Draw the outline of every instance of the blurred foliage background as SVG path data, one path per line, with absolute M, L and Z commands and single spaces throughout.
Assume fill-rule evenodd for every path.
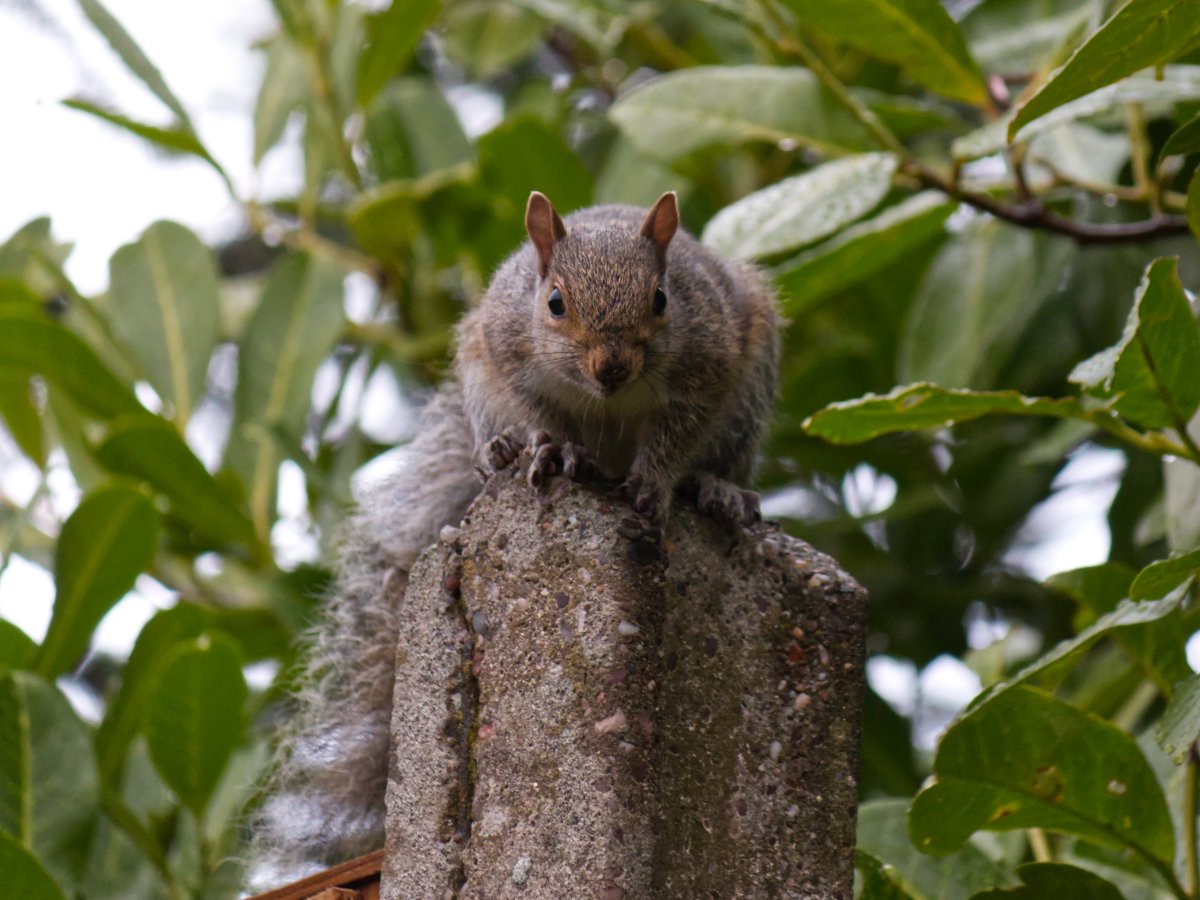
M 19 556 L 53 572 L 56 593 L 51 624 L 40 642 L 0 618 L 0 866 L 13 897 L 225 897 L 237 894 L 240 832 L 289 672 L 292 642 L 331 576 L 322 563 L 351 500 L 351 477 L 407 436 L 414 406 L 447 370 L 450 327 L 522 237 L 527 193 L 543 190 L 563 213 L 599 202 L 651 203 L 663 190 L 678 190 L 685 225 L 723 253 L 757 260 L 775 273 L 788 326 L 782 398 L 760 478 L 768 514 L 837 559 L 871 590 L 871 663 L 863 749 L 858 890 L 879 897 L 1198 897 L 1196 813 L 1200 686 L 1188 663 L 1187 642 L 1197 625 L 1190 581 L 1200 565 L 1200 335 L 1185 287 L 1200 286 L 1200 151 L 1200 5 L 1191 0 L 705 0 L 448 0 L 273 0 L 278 28 L 256 44 L 265 61 L 252 130 L 255 166 L 282 143 L 299 149 L 304 178 L 287 197 L 239 193 L 154 64 L 98 0 L 79 0 L 91 24 L 162 107 L 152 122 L 78 95 L 66 105 L 215 169 L 242 212 L 242 233 L 211 247 L 182 225 L 160 221 L 111 257 L 108 290 L 90 297 L 71 284 L 50 218 L 34 220 L 0 244 L 0 414 L 7 437 L 41 475 L 27 503 L 0 496 L 0 568 Z M 138 579 L 158 582 L 169 600 L 143 627 L 127 658 L 89 649 L 96 626 Z M 49 481 L 67 471 L 82 493 L 73 511 L 48 503 Z M 1068 538 L 1098 516 L 1091 547 Z

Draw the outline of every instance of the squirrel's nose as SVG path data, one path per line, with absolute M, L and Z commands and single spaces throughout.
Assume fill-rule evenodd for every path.
M 628 361 L 618 358 L 608 357 L 601 360 L 595 368 L 595 377 L 600 384 L 609 390 L 613 390 L 621 386 L 628 377 L 630 369 Z

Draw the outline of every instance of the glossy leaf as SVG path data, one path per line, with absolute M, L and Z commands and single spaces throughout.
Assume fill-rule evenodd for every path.
M 71 98 L 63 101 L 65 106 L 93 116 L 140 137 L 168 152 L 194 156 L 205 161 L 224 177 L 225 172 L 191 131 L 175 127 L 164 128 L 135 120 L 115 111 L 81 98 Z
M 930 384 L 901 385 L 886 395 L 869 394 L 856 400 L 833 403 L 809 417 L 802 426 L 808 434 L 836 443 L 857 443 L 888 433 L 943 427 L 993 414 L 1032 415 L 1060 418 L 1083 418 L 1085 413 L 1076 400 L 1026 397 L 1014 391 L 994 391 L 982 392 L 943 388 Z
M 59 388 L 86 411 L 103 418 L 143 409 L 131 391 L 119 382 L 88 345 L 61 324 L 47 319 L 0 309 L 0 366 L 39 375 Z
M 1022 865 L 1016 869 L 1024 884 L 1018 888 L 986 890 L 973 895 L 971 900 L 1041 900 L 1052 897 L 1058 900 L 1123 900 L 1123 895 L 1112 883 L 1085 869 L 1061 863 L 1043 862 Z
M 366 106 L 393 75 L 402 70 L 440 6 L 440 0 L 392 0 L 388 7 L 366 18 L 366 42 L 358 57 L 357 98 L 360 105 Z
M 1166 109 L 1175 103 L 1200 99 L 1200 65 L 1171 65 L 1164 68 L 1161 79 L 1150 73 L 1139 74 L 1099 89 L 1058 107 L 1021 127 L 1015 137 L 1016 141 L 1027 142 L 1066 123 L 1119 110 L 1124 104 L 1144 104 L 1151 109 Z M 1009 140 L 1008 131 L 1015 114 L 1011 112 L 1004 117 L 957 139 L 951 145 L 952 155 L 959 160 L 968 160 L 1003 151 Z
M 177 648 L 196 639 L 205 628 L 206 620 L 202 610 L 191 603 L 181 602 L 171 609 L 160 611 L 141 629 L 128 660 L 124 665 L 119 688 L 109 701 L 96 735 L 96 755 L 103 782 L 107 785 L 119 786 L 125 765 L 127 750 L 140 729 L 148 697 L 155 684 L 161 681 L 165 666 Z
M 543 24 L 539 18 L 511 3 L 497 3 L 492 0 L 461 0 L 450 5 L 441 20 L 446 38 L 445 49 L 449 56 L 477 78 L 486 79 L 508 69 L 529 56 L 542 40 Z
M 390 85 L 376 98 L 367 112 L 364 135 L 374 173 L 381 181 L 414 180 L 448 169 L 458 169 L 474 164 L 474 149 L 464 134 L 454 111 L 431 79 L 405 78 Z
M 909 839 L 906 826 L 909 800 L 888 799 L 868 801 L 860 805 L 858 814 L 857 845 L 860 852 L 866 852 L 888 868 L 887 877 L 913 900 L 939 900 L 966 896 L 975 891 L 1013 881 L 1002 868 L 974 845 L 967 843 L 955 853 L 939 858 L 920 852 Z
M 1070 242 L 1051 239 L 990 218 L 963 230 L 941 248 L 920 284 L 906 320 L 897 357 L 898 382 L 930 382 L 949 388 L 991 388 L 1001 364 L 1008 359 L 1030 320 L 1060 279 L 1072 249 Z
M 34 399 L 29 376 L 23 372 L 0 368 L 0 418 L 15 442 L 28 457 L 40 467 L 45 468 L 47 449 L 41 414 Z
M 1188 224 L 1193 235 L 1200 241 L 1200 169 L 1196 170 L 1189 183 L 1186 204 L 1186 216 Z
M 977 829 L 1006 830 L 1036 827 L 1077 836 L 1108 846 L 1133 849 L 1142 856 L 1169 865 L 1175 854 L 1175 838 L 1165 799 L 1153 772 L 1132 737 L 1104 720 L 1088 715 L 1037 689 L 1020 684 L 995 693 L 952 725 L 940 742 L 933 765 L 934 781 L 919 793 L 910 812 L 909 832 L 915 844 L 926 852 L 938 854 L 956 851 Z
M 847 228 L 834 237 L 788 262 L 777 271 L 776 279 L 785 313 L 793 314 L 813 303 L 886 270 L 893 263 L 942 232 L 945 221 L 956 207 L 956 203 L 935 192 L 923 192 L 887 209 L 873 218 Z
M 146 229 L 137 242 L 121 247 L 110 260 L 110 302 L 114 329 L 128 351 L 140 364 L 152 386 L 171 407 L 175 419 L 181 424 L 188 420 L 196 400 L 203 394 L 209 359 L 219 337 L 218 275 L 211 251 L 188 229 L 175 223 L 160 221 Z
M 4 874 L 4 889 L 10 896 L 24 900 L 67 900 L 62 890 L 34 855 L 8 834 L 0 831 L 0 869 Z
M 506 121 L 479 140 L 480 165 L 484 179 L 508 204 L 508 211 L 522 217 L 531 190 L 539 190 L 550 198 L 558 211 L 564 214 L 592 203 L 592 177 L 557 129 L 536 118 L 523 115 Z M 529 164 L 536 158 L 536 166 Z
M 60 884 L 69 889 L 74 885 L 82 860 L 87 830 L 97 811 L 98 793 L 96 771 L 88 733 L 63 696 L 50 684 L 28 673 L 11 672 L 0 674 L 0 833 L 34 854 Z
M 1200 6 L 1192 0 L 1128 0 L 1105 22 L 1037 92 L 1019 107 L 1008 129 L 1010 139 L 1025 125 L 1061 105 L 1151 66 L 1159 66 L 1174 59 L 1195 42 L 1195 36 L 1200 30 Z
M 271 432 L 274 427 L 298 435 L 310 408 L 312 383 L 317 368 L 337 341 L 344 324 L 342 273 L 326 262 L 301 255 L 289 256 L 272 270 L 241 344 L 238 360 L 238 382 L 235 403 L 235 417 L 225 461 L 241 478 L 247 493 L 251 518 L 260 541 L 266 542 L 275 507 L 275 481 L 281 455 Z
M 803 28 L 815 29 L 882 59 L 895 63 L 913 80 L 950 98 L 982 106 L 988 103 L 982 73 L 970 53 L 960 30 L 937 0 L 785 0 Z
M 665 74 L 620 97 L 608 112 L 623 134 L 643 155 L 670 163 L 705 148 L 735 146 L 751 142 L 790 143 L 828 153 L 841 153 L 870 146 L 866 130 L 840 106 L 807 69 L 744 65 L 696 67 Z
M 1148 566 L 1138 574 L 1130 589 L 1130 596 L 1136 600 L 1150 599 L 1161 597 L 1174 590 L 1188 578 L 1200 572 L 1200 548 L 1190 552 L 1174 556 L 1168 559 L 1158 561 Z
M 159 71 L 120 23 L 98 0 L 79 0 L 79 4 L 87 17 L 106 40 L 129 70 L 143 82 L 171 111 L 181 123 L 183 131 L 190 133 L 194 131 L 186 110 L 167 85 Z
M 1155 729 L 1155 735 L 1164 752 L 1173 758 L 1177 764 L 1183 763 L 1190 749 L 1200 738 L 1200 675 L 1193 675 L 1178 685 Z
M 253 527 L 241 511 L 238 504 L 207 471 L 176 430 L 165 420 L 149 414 L 138 414 L 119 418 L 110 423 L 105 440 L 95 449 L 98 460 L 112 472 L 145 481 L 170 499 L 172 512 L 195 527 L 208 540 L 220 543 L 248 543 L 253 541 Z
M 0 670 L 12 668 L 25 668 L 32 659 L 36 649 L 36 644 L 24 631 L 14 624 L 4 619 L 0 619 Z
M 1200 152 L 1200 115 L 1197 115 L 1183 125 L 1171 135 L 1163 146 L 1160 156 L 1165 156 Z
M 248 691 L 241 670 L 241 660 L 233 644 L 226 638 L 207 634 L 177 648 L 152 684 L 147 697 L 143 726 L 152 760 L 159 773 L 180 799 L 198 817 L 202 817 L 209 798 L 241 736 L 245 724 L 244 707 Z
M 1200 404 L 1200 330 L 1178 277 L 1176 259 L 1158 259 L 1147 268 L 1138 290 L 1122 336 L 1118 343 L 1081 363 L 1070 373 L 1070 379 L 1091 395 L 1104 399 L 1122 416 L 1147 428 L 1167 428 L 1189 421 Z
M 71 669 L 87 649 L 91 634 L 102 617 L 132 587 L 137 576 L 149 567 L 155 555 L 160 524 L 159 515 L 147 498 L 137 490 L 121 485 L 111 485 L 94 491 L 85 497 L 63 526 L 56 549 L 54 570 L 56 591 L 52 618 L 34 663 L 35 670 L 42 675 L 55 676 Z
M 254 144 L 253 159 L 256 165 L 280 139 L 292 114 L 304 108 L 309 96 L 305 68 L 305 58 L 301 50 L 284 35 L 277 35 L 262 45 L 266 55 L 266 68 L 259 88 L 254 111 Z
M 1186 635 L 1179 610 L 1185 594 L 1185 590 L 1176 590 L 1160 599 L 1139 602 L 1123 600 L 1073 637 L 1062 641 L 1012 678 L 1009 683 L 1014 684 L 1035 680 L 1045 686 L 1056 686 L 1065 675 L 1066 670 L 1077 662 L 1085 651 L 1103 637 L 1110 636 L 1118 641 L 1137 665 L 1168 694 L 1176 682 L 1187 676 L 1190 670 L 1187 664 L 1185 648 Z
M 814 242 L 830 235 L 874 208 L 888 192 L 898 161 L 890 153 L 858 155 L 827 163 L 807 173 L 782 180 L 742 198 L 718 212 L 704 229 L 702 241 L 720 253 L 734 258 L 758 258 L 791 250 Z

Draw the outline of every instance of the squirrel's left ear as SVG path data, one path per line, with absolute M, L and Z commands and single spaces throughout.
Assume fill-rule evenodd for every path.
M 676 192 L 670 191 L 660 196 L 648 212 L 642 224 L 641 234 L 654 243 L 660 268 L 665 268 L 667 249 L 679 225 L 679 217 Z
M 525 218 L 526 230 L 538 254 L 539 273 L 542 278 L 546 277 L 555 245 L 566 236 L 566 231 L 563 221 L 548 198 L 538 191 L 533 191 L 529 198 Z

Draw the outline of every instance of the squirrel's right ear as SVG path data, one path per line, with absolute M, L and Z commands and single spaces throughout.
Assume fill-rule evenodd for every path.
M 641 234 L 654 243 L 660 267 L 665 269 L 667 249 L 678 228 L 679 216 L 676 193 L 670 190 L 659 197 L 644 219 L 641 228 Z
M 567 235 L 564 223 L 548 198 L 538 191 L 533 191 L 529 198 L 525 218 L 525 228 L 538 254 L 539 266 L 539 275 L 544 278 L 548 271 L 554 247 L 557 242 Z

